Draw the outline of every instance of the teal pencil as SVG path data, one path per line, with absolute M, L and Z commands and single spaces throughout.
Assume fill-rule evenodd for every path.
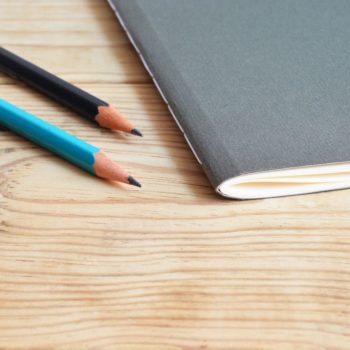
M 37 144 L 47 149 L 90 173 L 97 176 L 110 180 L 122 182 L 141 187 L 138 182 L 117 164 L 112 161 L 99 149 L 83 141 L 23 110 L 9 103 L 0 98 L 0 123 L 12 131 Z

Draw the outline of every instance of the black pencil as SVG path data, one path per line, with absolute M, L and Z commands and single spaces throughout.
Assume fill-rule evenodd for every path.
M 142 136 L 141 132 L 137 129 L 113 107 L 106 102 L 88 93 L 56 76 L 33 64 L 16 55 L 0 46 L 0 71 L 15 79 L 23 82 L 44 94 L 50 97 L 71 109 L 87 119 L 91 120 L 103 127 L 116 130 L 127 132 L 135 135 Z

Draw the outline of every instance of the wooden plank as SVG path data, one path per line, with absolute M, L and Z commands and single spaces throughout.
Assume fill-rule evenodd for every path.
M 31 6 L 24 0 L 16 2 L 6 1 L 0 2 L 0 25 L 1 45 L 42 67 L 74 83 L 85 82 L 131 83 L 140 82 L 144 83 L 151 81 L 140 62 L 138 57 L 106 2 L 102 1 L 68 1 L 62 2 L 34 1 Z M 0 74 L 0 83 L 8 83 L 8 80 Z

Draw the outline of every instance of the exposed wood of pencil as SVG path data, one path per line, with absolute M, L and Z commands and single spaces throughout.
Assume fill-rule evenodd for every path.
M 95 162 L 94 163 L 93 168 L 97 176 L 113 181 L 117 181 L 133 185 L 138 187 L 142 186 L 131 176 L 120 166 L 109 158 L 102 152 L 94 153 L 94 158 Z
M 108 105 L 109 106 L 98 106 L 98 113 L 95 118 L 96 121 L 100 126 L 111 129 L 115 129 L 121 131 L 134 134 L 138 136 L 142 136 L 139 130 L 134 127 L 134 125 L 112 106 Z
M 0 4 L 0 42 L 33 60 L 45 60 L 45 67 L 117 106 L 122 114 L 130 116 L 148 135 L 143 140 L 96 127 L 87 121 L 75 118 L 65 108 L 0 75 L 0 96 L 98 146 L 143 182 L 144 190 L 138 191 L 95 179 L 9 132 L 0 131 L 0 346 L 2 350 L 52 349 L 168 350 L 350 350 L 350 190 L 269 200 L 231 202 L 216 196 L 150 80 L 107 5 L 99 0 L 24 1 L 2 0 Z

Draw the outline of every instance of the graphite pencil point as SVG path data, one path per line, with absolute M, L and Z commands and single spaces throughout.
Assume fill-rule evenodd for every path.
M 136 179 L 129 175 L 128 178 L 128 182 L 129 184 L 137 187 L 141 187 L 141 185 Z
M 131 130 L 131 134 L 138 136 L 143 137 L 143 135 L 140 130 L 139 130 L 135 128 Z

